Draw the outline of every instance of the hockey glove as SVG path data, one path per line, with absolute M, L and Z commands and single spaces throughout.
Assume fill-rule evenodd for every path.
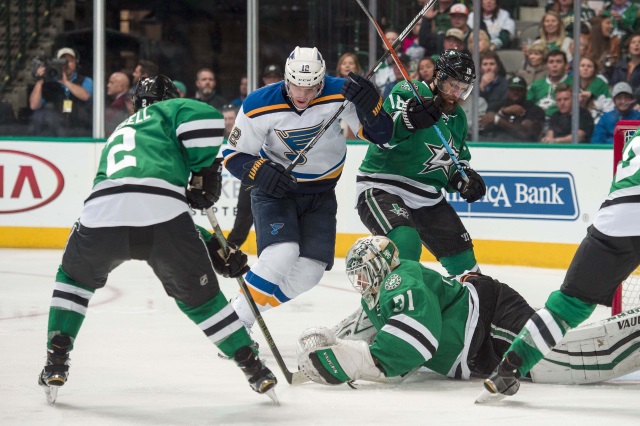
M 222 158 L 216 158 L 210 167 L 201 169 L 198 173 L 193 173 L 190 182 L 190 186 L 186 193 L 187 199 L 189 204 L 193 209 L 202 210 L 210 207 L 219 200 L 221 194 L 222 184 Z
M 317 383 L 328 385 L 337 385 L 359 379 L 373 381 L 379 381 L 385 378 L 383 372 L 377 367 L 366 342 L 360 341 L 336 339 L 330 330 L 323 328 L 316 328 L 305 331 L 300 337 L 297 345 L 298 361 L 301 371 L 311 380 Z
M 252 163 L 250 162 L 244 165 L 245 171 L 242 180 L 243 184 L 250 187 L 256 186 L 275 198 L 284 198 L 288 191 L 295 189 L 297 185 L 295 177 L 288 173 L 283 166 L 267 159 L 261 158 Z
M 414 132 L 420 129 L 428 128 L 434 125 L 442 116 L 442 99 L 438 96 L 432 97 L 420 97 L 422 104 L 419 103 L 417 98 L 410 99 L 405 105 L 402 111 L 402 117 L 404 125 L 409 131 Z
M 451 179 L 451 183 L 454 189 L 460 193 L 461 197 L 465 199 L 468 203 L 472 203 L 481 199 L 486 193 L 486 186 L 481 176 L 474 170 L 468 167 L 462 167 L 469 180 L 466 184 L 459 171 L 456 171 Z
M 248 259 L 246 254 L 231 244 L 227 244 L 228 255 L 225 259 L 222 248 L 217 238 L 214 236 L 206 243 L 214 269 L 219 274 L 228 278 L 237 278 L 245 274 L 250 269 L 247 263 Z
M 366 122 L 371 125 L 377 122 L 379 114 L 382 108 L 382 99 L 375 86 L 371 81 L 366 78 L 350 72 L 342 87 L 341 92 L 345 99 L 353 103 L 358 111 L 363 115 Z

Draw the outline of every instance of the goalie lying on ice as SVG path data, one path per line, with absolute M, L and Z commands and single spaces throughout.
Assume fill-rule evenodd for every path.
M 534 311 L 520 294 L 505 284 L 484 275 L 464 275 L 458 280 L 446 278 L 416 262 L 399 258 L 396 246 L 386 237 L 375 236 L 358 239 L 347 255 L 346 264 L 349 279 L 362 296 L 362 308 L 332 329 L 316 328 L 305 331 L 298 340 L 298 365 L 311 380 L 322 384 L 335 385 L 356 380 L 383 381 L 392 377 L 402 376 L 420 367 L 457 379 L 467 379 L 472 375 L 487 377 L 499 363 L 505 351 Z M 550 383 L 590 383 L 618 377 L 640 368 L 640 327 L 637 320 L 640 315 L 639 309 L 597 323 L 575 329 L 566 335 L 564 342 L 530 373 L 534 381 Z M 618 327 L 618 322 L 626 321 L 634 326 Z

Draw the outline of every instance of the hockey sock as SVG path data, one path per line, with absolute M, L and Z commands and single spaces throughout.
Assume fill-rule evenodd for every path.
M 56 335 L 60 334 L 70 337 L 73 344 L 78 334 L 84 320 L 89 302 L 93 295 L 95 290 L 82 286 L 76 282 L 64 272 L 60 266 L 56 275 L 56 280 L 50 306 L 48 324 L 48 338 L 47 347 L 51 350 L 51 339 Z M 72 343 L 70 350 L 74 347 Z
M 420 261 L 422 249 L 422 245 L 418 231 L 414 228 L 407 226 L 399 226 L 390 231 L 386 236 L 393 241 L 398 248 L 400 259 L 407 259 L 416 261 Z
M 442 257 L 438 260 L 450 276 L 455 276 L 460 275 L 467 271 L 472 272 L 479 272 L 479 270 L 473 249 L 470 249 L 452 256 Z
M 551 293 L 545 305 L 546 308 L 563 321 L 571 328 L 576 327 L 588 318 L 593 312 L 597 305 L 584 302 L 577 298 L 570 296 L 559 290 Z
M 595 308 L 595 305 L 585 303 L 558 290 L 551 293 L 544 308 L 534 314 L 517 337 L 507 352 L 513 350 L 523 359 L 523 365 L 519 369 L 520 374 L 524 375 L 559 343 L 569 329 L 576 326 L 589 317 Z
M 178 306 L 204 333 L 220 350 L 226 356 L 231 358 L 238 349 L 244 346 L 249 346 L 253 347 L 253 342 L 232 306 L 226 300 L 222 292 L 219 292 L 214 298 L 196 307 L 189 307 L 180 301 L 176 300 Z

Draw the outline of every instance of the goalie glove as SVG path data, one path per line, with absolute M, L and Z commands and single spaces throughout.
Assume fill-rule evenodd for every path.
M 470 181 L 465 182 L 460 172 L 457 169 L 451 179 L 451 184 L 455 190 L 459 192 L 462 198 L 466 200 L 468 203 L 472 203 L 481 199 L 486 193 L 486 186 L 481 176 L 474 170 L 468 167 L 462 167 L 467 176 Z
M 382 109 L 382 99 L 375 86 L 371 81 L 350 71 L 343 85 L 341 92 L 345 99 L 353 103 L 356 109 L 364 116 L 364 120 L 370 125 L 375 124 L 379 118 L 379 114 Z
M 210 208 L 213 204 L 219 200 L 221 194 L 222 184 L 222 167 L 223 158 L 219 157 L 214 160 L 210 167 L 201 169 L 198 173 L 193 173 L 189 184 L 189 188 L 186 193 L 188 203 L 193 209 L 200 210 Z
M 419 103 L 417 98 L 412 98 L 407 102 L 402 110 L 402 119 L 405 126 L 410 132 L 414 132 L 420 129 L 425 129 L 433 126 L 442 117 L 442 101 L 439 95 L 434 97 L 420 97 L 422 104 Z
M 217 238 L 214 236 L 206 243 L 214 269 L 219 274 L 228 278 L 236 278 L 240 277 L 249 271 L 248 260 L 247 255 L 233 245 L 228 243 L 227 247 L 228 251 L 228 256 L 224 256 L 222 248 Z
M 367 343 L 363 341 L 356 341 L 337 339 L 333 333 L 328 328 L 315 328 L 304 332 L 301 336 L 298 343 L 298 359 L 299 367 L 308 378 L 317 383 L 328 385 L 337 385 L 359 379 L 373 381 L 380 381 L 386 376 L 375 364 Z

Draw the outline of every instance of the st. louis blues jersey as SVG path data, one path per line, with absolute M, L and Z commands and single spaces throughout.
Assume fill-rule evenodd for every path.
M 239 112 L 223 153 L 226 167 L 235 177 L 241 179 L 244 172 L 243 165 L 258 158 L 267 158 L 287 168 L 293 161 L 343 103 L 345 99 L 340 92 L 345 79 L 326 76 L 323 90 L 304 111 L 299 111 L 293 106 L 286 93 L 285 81 L 266 86 L 250 94 L 245 100 Z M 318 192 L 333 188 L 341 175 L 346 157 L 346 140 L 337 119 L 321 137 L 310 151 L 306 153 L 292 171 L 299 185 L 295 192 Z M 377 143 L 385 143 L 391 137 L 390 133 L 381 140 L 373 140 L 380 135 L 370 136 L 361 124 L 353 103 L 348 103 L 338 119 L 344 120 L 358 138 Z

